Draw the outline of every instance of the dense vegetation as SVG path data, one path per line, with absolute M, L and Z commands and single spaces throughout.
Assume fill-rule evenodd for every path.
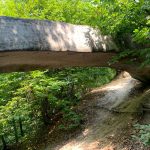
M 113 70 L 104 68 L 103 69 L 95 68 L 85 68 L 87 69 L 80 68 L 76 69 L 41 71 L 37 71 L 25 73 L 21 72 L 22 73 L 0 74 L 0 131 L 1 141 L 0 146 L 4 145 L 11 144 L 31 139 L 31 129 L 33 137 L 42 125 L 50 125 L 61 116 L 61 128 L 72 128 L 79 125 L 81 117 L 74 111 L 74 107 L 87 89 L 95 86 L 99 86 L 111 80 L 115 74 Z M 150 50 L 148 47 L 150 39 L 150 0 L 0 0 L 0 16 L 8 16 L 25 18 L 36 19 L 44 19 L 67 22 L 69 23 L 89 25 L 100 29 L 105 34 L 110 34 L 116 41 L 123 50 L 120 57 L 123 57 L 129 55 L 139 57 L 143 60 L 143 65 L 150 65 Z
M 2 140 L 0 142 L 0 146 L 5 145 L 21 142 L 29 140 L 34 137 L 41 128 L 48 125 L 49 126 L 53 125 L 56 121 L 60 121 L 59 127 L 62 129 L 72 129 L 80 125 L 81 118 L 80 114 L 75 112 L 74 108 L 84 94 L 90 88 L 100 86 L 104 84 L 109 82 L 115 75 L 115 71 L 111 69 L 107 68 L 70 68 L 61 70 L 60 69 L 48 71 L 36 71 L 24 73 L 25 72 L 15 73 L 1 74 L 0 77 L 0 135 Z

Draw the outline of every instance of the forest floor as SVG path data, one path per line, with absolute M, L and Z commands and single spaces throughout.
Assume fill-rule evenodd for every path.
M 141 104 L 138 98 L 142 94 L 141 83 L 134 79 L 127 73 L 123 73 L 122 75 L 110 83 L 106 85 L 99 88 L 96 88 L 90 91 L 83 99 L 77 109 L 80 112 L 82 112 L 84 121 L 81 127 L 74 131 L 60 131 L 54 127 L 49 133 L 47 137 L 48 141 L 41 145 L 39 149 L 42 150 L 149 150 L 150 148 L 143 146 L 139 141 L 135 141 L 131 138 L 134 133 L 133 125 L 140 119 L 142 111 Z

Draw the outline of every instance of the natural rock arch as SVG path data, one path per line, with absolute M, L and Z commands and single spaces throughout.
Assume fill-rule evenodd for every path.
M 116 45 L 110 36 L 105 36 L 101 34 L 99 30 L 94 29 L 88 26 L 75 25 L 59 22 L 44 21 L 36 20 L 24 19 L 20 19 L 8 17 L 0 17 L 0 72 L 23 71 L 31 70 L 35 69 L 52 68 L 68 67 L 77 66 L 108 66 L 117 68 L 128 71 L 135 77 L 144 81 L 150 80 L 150 66 L 139 70 L 137 62 L 132 64 L 126 64 L 125 61 L 129 59 L 127 59 L 120 62 L 114 64 L 110 66 L 108 62 L 111 58 L 117 54 L 118 49 Z

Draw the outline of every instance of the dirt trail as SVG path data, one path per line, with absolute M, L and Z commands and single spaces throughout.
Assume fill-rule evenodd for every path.
M 132 122 L 133 124 L 134 116 L 133 118 L 134 111 L 122 113 L 117 113 L 116 108 L 122 103 L 128 101 L 132 102 L 132 98 L 139 93 L 135 92 L 139 89 L 141 83 L 133 78 L 128 74 L 124 73 L 121 77 L 104 86 L 100 88 L 93 89 L 85 98 L 82 102 L 78 109 L 82 111 L 85 115 L 86 121 L 86 125 L 84 125 L 84 130 L 83 130 L 73 138 L 71 138 L 63 142 L 61 140 L 56 146 L 55 144 L 47 145 L 42 150 L 146 150 L 139 144 L 132 144 L 130 140 L 126 139 L 126 135 L 130 134 L 130 129 Z M 131 98 L 129 101 L 129 97 Z

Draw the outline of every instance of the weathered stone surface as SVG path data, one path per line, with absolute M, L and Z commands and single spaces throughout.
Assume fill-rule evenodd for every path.
M 106 53 L 102 52 L 94 53 L 87 53 L 67 52 L 59 52 L 39 51 L 16 51 L 12 52 L 9 51 L 5 52 L 0 52 L 0 72 L 4 72 L 21 71 L 27 71 L 37 69 L 46 69 L 68 67 L 73 67 L 78 66 L 82 67 L 93 66 L 104 66 L 102 67 L 108 66 L 108 62 L 111 58 L 111 57 L 115 55 L 115 53 Z
M 59 22 L 44 21 L 24 19 L 18 19 L 7 17 L 0 17 L 0 72 L 23 71 L 38 69 L 49 68 L 71 67 L 76 66 L 109 66 L 108 61 L 117 54 L 110 50 L 118 50 L 115 44 L 109 36 L 103 36 L 96 30 L 92 28 L 87 26 L 75 25 Z M 112 65 L 109 67 L 115 67 L 115 68 L 128 71 L 134 77 L 141 80 L 141 81 L 150 82 L 150 66 L 143 68 L 139 68 L 140 64 L 138 63 L 129 64 L 125 63 L 129 60 L 123 60 L 120 62 Z M 98 53 L 90 53 L 94 51 Z M 79 51 L 81 53 L 75 53 Z
M 99 31 L 92 28 L 88 26 L 78 25 L 74 25 L 61 22 L 46 21 L 36 20 L 24 19 L 20 19 L 8 17 L 0 17 L 0 51 L 23 50 L 41 50 L 48 51 L 46 50 L 55 51 L 66 51 L 85 52 L 100 51 L 104 51 L 117 50 L 117 48 L 115 44 L 110 36 L 105 36 L 101 35 Z
M 0 72 L 24 71 L 28 71 L 38 69 L 49 69 L 53 68 L 72 67 L 78 66 L 81 67 L 90 67 L 94 66 L 105 67 L 112 67 L 121 70 L 125 70 L 130 73 L 133 77 L 138 79 L 149 84 L 150 80 L 150 67 L 141 68 L 140 69 L 138 64 L 126 64 L 127 60 L 123 60 L 119 62 L 112 65 L 109 65 L 109 61 L 112 57 L 116 55 L 117 54 L 112 52 L 106 53 L 102 52 L 92 53 L 87 53 L 67 52 L 62 52 L 42 51 L 9 51 L 5 52 L 0 52 Z

